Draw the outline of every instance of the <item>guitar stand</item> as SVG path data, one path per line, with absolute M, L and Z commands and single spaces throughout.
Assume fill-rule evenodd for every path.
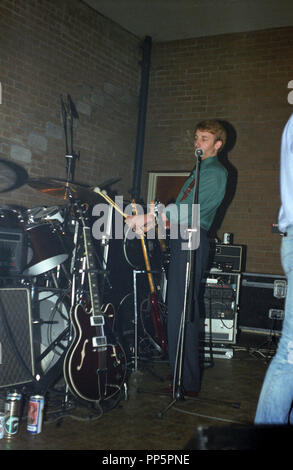
M 138 310 L 137 289 L 137 275 L 140 274 L 148 274 L 149 272 L 150 271 L 143 270 L 133 270 L 133 275 L 134 297 L 134 368 L 134 372 L 138 372 L 139 353 L 138 350 Z M 157 375 L 148 368 L 147 367 L 148 372 L 149 372 L 161 382 L 163 382 L 163 379 Z M 153 273 L 158 273 L 158 271 L 151 271 Z M 142 390 L 138 390 L 136 391 L 140 391 Z
M 159 273 L 159 271 L 136 270 L 135 270 L 133 270 L 133 275 L 134 297 L 134 370 L 138 370 L 138 361 L 139 357 L 138 348 L 138 316 L 139 318 L 138 311 L 137 288 L 137 276 L 138 274 Z M 153 344 L 154 348 L 160 349 L 158 345 L 153 340 Z M 149 338 L 151 342 L 152 342 L 151 338 Z

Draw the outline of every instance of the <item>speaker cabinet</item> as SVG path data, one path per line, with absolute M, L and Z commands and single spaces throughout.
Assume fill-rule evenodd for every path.
M 243 331 L 262 334 L 267 334 L 272 331 L 277 332 L 281 332 L 283 322 L 287 284 L 286 277 L 282 275 L 247 273 L 243 273 L 241 287 L 241 296 L 239 312 L 239 328 Z
M 34 374 L 34 356 L 33 351 L 32 328 L 30 293 L 28 289 L 23 288 L 15 289 L 0 289 L 0 387 L 10 387 L 31 382 Z

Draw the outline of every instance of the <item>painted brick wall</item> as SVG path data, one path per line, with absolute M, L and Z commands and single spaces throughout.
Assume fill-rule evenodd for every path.
M 195 124 L 203 118 L 217 118 L 228 122 L 236 136 L 236 143 L 227 155 L 232 177 L 229 183 L 229 190 L 237 182 L 235 193 L 217 233 L 221 240 L 223 232 L 234 233 L 234 243 L 247 245 L 247 271 L 261 273 L 282 273 L 279 254 L 280 236 L 271 232 L 271 224 L 276 222 L 280 202 L 279 193 L 279 151 L 282 130 L 293 109 L 288 102 L 288 82 L 293 79 L 293 27 L 248 33 L 234 34 L 157 44 L 153 46 L 144 167 L 144 193 L 146 198 L 147 177 L 148 171 L 188 171 L 194 166 L 193 133 Z
M 92 185 L 98 185 L 112 178 L 119 178 L 119 182 L 112 187 L 119 193 L 127 196 L 131 185 L 136 133 L 141 53 L 139 40 L 118 26 L 104 18 L 78 0 L 28 0 L 24 1 L 2 0 L 0 7 L 0 79 L 2 87 L 2 102 L 0 106 L 0 158 L 12 161 L 24 167 L 31 177 L 56 177 L 66 179 L 65 138 L 61 114 L 60 95 L 66 100 L 70 94 L 80 116 L 74 126 L 74 150 L 81 153 L 76 165 L 75 181 Z M 62 203 L 59 199 L 44 196 L 39 192 L 26 185 L 12 192 L 0 194 L 0 206 L 14 204 L 26 207 L 51 206 Z

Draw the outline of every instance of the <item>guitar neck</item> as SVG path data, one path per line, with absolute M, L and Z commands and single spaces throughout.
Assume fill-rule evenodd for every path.
M 142 248 L 147 274 L 150 290 L 152 294 L 155 293 L 155 285 L 153 279 L 153 277 L 151 271 L 151 266 L 149 260 L 145 239 L 143 233 L 140 237 Z M 137 215 L 137 208 L 136 203 L 133 199 L 132 203 L 135 214 Z
M 153 278 L 151 271 L 151 268 L 148 256 L 147 249 L 144 237 L 142 234 L 141 238 L 141 242 L 144 259 L 147 272 L 147 275 L 150 289 L 151 293 L 154 293 L 155 291 L 155 286 Z
M 97 278 L 95 270 L 96 266 L 95 261 L 95 255 L 92 246 L 91 235 L 89 227 L 83 227 L 84 242 L 86 255 L 88 275 L 89 287 L 92 308 L 94 316 L 98 315 L 101 311 L 101 307 L 99 297 Z

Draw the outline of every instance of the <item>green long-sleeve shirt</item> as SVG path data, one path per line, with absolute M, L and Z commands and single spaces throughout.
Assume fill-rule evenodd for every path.
M 209 230 L 215 216 L 216 212 L 224 197 L 226 188 L 227 178 L 227 171 L 224 166 L 220 163 L 218 157 L 214 156 L 215 157 L 209 157 L 201 161 L 200 166 L 199 182 L 198 203 L 200 206 L 200 227 L 206 230 Z M 181 203 L 180 200 L 191 182 L 195 177 L 195 170 L 194 170 L 184 184 L 176 200 L 176 203 L 166 206 L 166 212 L 167 216 L 171 223 L 180 223 L 191 226 L 192 211 L 191 210 L 194 199 L 194 193 L 195 187 L 190 191 L 186 198 Z M 187 219 L 187 211 L 180 211 L 180 205 L 188 203 L 188 222 Z

